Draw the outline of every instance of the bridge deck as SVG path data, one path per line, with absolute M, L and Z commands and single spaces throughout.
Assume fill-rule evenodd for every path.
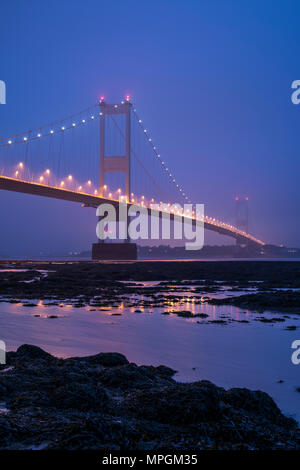
M 34 182 L 30 182 L 5 176 L 0 176 L 0 190 L 4 190 L 39 196 L 58 199 L 67 201 L 80 203 L 84 205 L 96 208 L 102 203 L 108 203 L 112 204 L 117 208 L 119 204 L 119 201 L 105 198 L 85 193 L 73 191 L 68 189 L 54 187 Z M 204 221 L 204 228 L 218 233 L 223 235 L 228 236 L 250 243 L 263 246 L 263 242 L 248 234 L 244 235 L 235 231 L 233 228 L 220 226 L 210 221 Z M 176 220 L 177 216 L 169 213 L 171 220 Z M 196 219 L 186 218 L 186 220 L 190 220 L 194 224 L 196 223 Z M 159 216 L 161 216 L 163 212 L 159 211 Z M 132 205 L 129 202 L 128 205 Z

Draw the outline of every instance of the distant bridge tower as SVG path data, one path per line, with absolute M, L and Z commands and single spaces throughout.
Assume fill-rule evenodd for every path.
M 235 199 L 236 203 L 236 219 L 235 224 L 238 229 L 248 233 L 249 218 L 248 205 L 249 197 L 241 198 L 237 196 L 236 197 Z M 241 242 L 238 238 L 236 242 L 238 246 L 245 246 L 245 241 Z
M 126 96 L 126 100 L 119 104 L 107 104 L 102 96 L 100 99 L 100 172 L 100 186 L 99 190 L 101 198 L 104 196 L 105 176 L 106 173 L 115 172 L 120 172 L 125 174 L 125 195 L 128 202 L 130 198 L 130 127 L 131 105 L 129 96 Z M 119 155 L 107 156 L 106 153 L 105 128 L 107 115 L 125 115 L 125 128 L 124 132 L 125 140 L 125 155 Z M 123 132 L 122 128 L 120 132 Z

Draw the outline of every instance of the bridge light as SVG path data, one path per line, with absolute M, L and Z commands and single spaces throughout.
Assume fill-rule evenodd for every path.
M 94 192 L 95 196 L 98 192 L 96 189 Z
M 18 164 L 19 168 L 23 169 L 24 165 L 23 162 L 21 162 Z
M 69 181 L 72 181 L 73 178 L 72 175 L 69 175 L 68 178 Z
M 15 173 L 15 176 L 18 176 L 19 172 L 17 170 Z
M 24 137 L 23 140 L 26 141 L 29 139 L 26 137 Z
M 107 189 L 107 185 L 104 185 L 103 188 L 105 191 Z
M 130 96 L 128 93 L 125 98 L 127 100 L 125 101 L 130 101 Z
M 112 193 L 109 193 L 109 198 L 112 198 Z
M 105 97 L 103 96 L 100 97 L 100 102 L 104 102 L 105 101 Z
M 76 125 L 77 124 L 73 122 L 72 125 L 72 127 L 75 127 Z
M 64 186 L 64 181 L 61 181 L 60 186 L 64 187 L 62 186 Z
M 8 142 L 9 145 L 13 143 L 12 142 L 10 139 Z
M 39 179 L 41 183 L 44 179 L 44 178 L 42 175 Z
M 141 123 L 142 123 L 142 120 L 140 118 L 138 122 Z
M 39 134 L 38 132 L 37 137 L 40 138 L 41 136 L 40 132 Z
M 78 189 L 78 191 L 81 191 L 82 190 L 82 186 L 79 186 Z
M 61 129 L 63 132 L 65 130 L 65 126 L 62 126 Z
M 93 116 L 92 114 L 91 119 L 94 119 L 94 115 Z
M 82 123 L 85 123 L 87 121 L 84 119 L 82 119 Z
M 51 129 L 50 132 L 50 134 L 53 134 L 54 132 L 55 131 Z
M 89 179 L 87 183 L 90 187 L 91 185 L 91 181 Z
M 46 169 L 46 174 L 49 175 L 50 175 L 50 170 L 48 169 Z

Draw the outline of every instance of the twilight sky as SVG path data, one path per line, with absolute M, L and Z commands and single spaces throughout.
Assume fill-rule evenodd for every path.
M 300 78 L 300 6 L 298 1 L 160 0 L 145 1 L 59 0 L 14 0 L 0 4 L 0 78 L 7 84 L 7 105 L 0 105 L 0 136 L 10 135 L 60 119 L 95 103 L 102 93 L 110 101 L 120 101 L 126 93 L 130 93 L 138 110 L 174 174 L 195 202 L 204 203 L 207 214 L 228 220 L 234 215 L 234 196 L 248 196 L 250 206 L 250 232 L 269 243 L 300 246 L 299 192 L 300 152 L 298 138 L 300 127 L 300 107 L 291 103 L 291 82 Z M 85 250 L 95 239 L 96 218 L 93 209 L 82 209 L 79 205 L 0 191 L 0 255 L 29 255 L 47 251 Z M 206 243 L 223 243 L 224 239 L 206 233 Z

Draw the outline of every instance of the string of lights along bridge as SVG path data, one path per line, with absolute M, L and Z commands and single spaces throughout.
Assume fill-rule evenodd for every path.
M 133 204 L 149 209 L 158 207 L 159 211 L 176 216 L 183 216 L 203 222 L 205 228 L 226 235 L 232 236 L 238 240 L 263 246 L 264 242 L 238 227 L 209 216 L 196 213 L 195 206 L 164 158 L 128 95 L 120 103 L 109 104 L 102 95 L 97 104 L 65 118 L 34 129 L 4 138 L 0 138 L 0 189 L 51 197 L 78 202 L 88 206 L 96 207 L 104 200 Z

